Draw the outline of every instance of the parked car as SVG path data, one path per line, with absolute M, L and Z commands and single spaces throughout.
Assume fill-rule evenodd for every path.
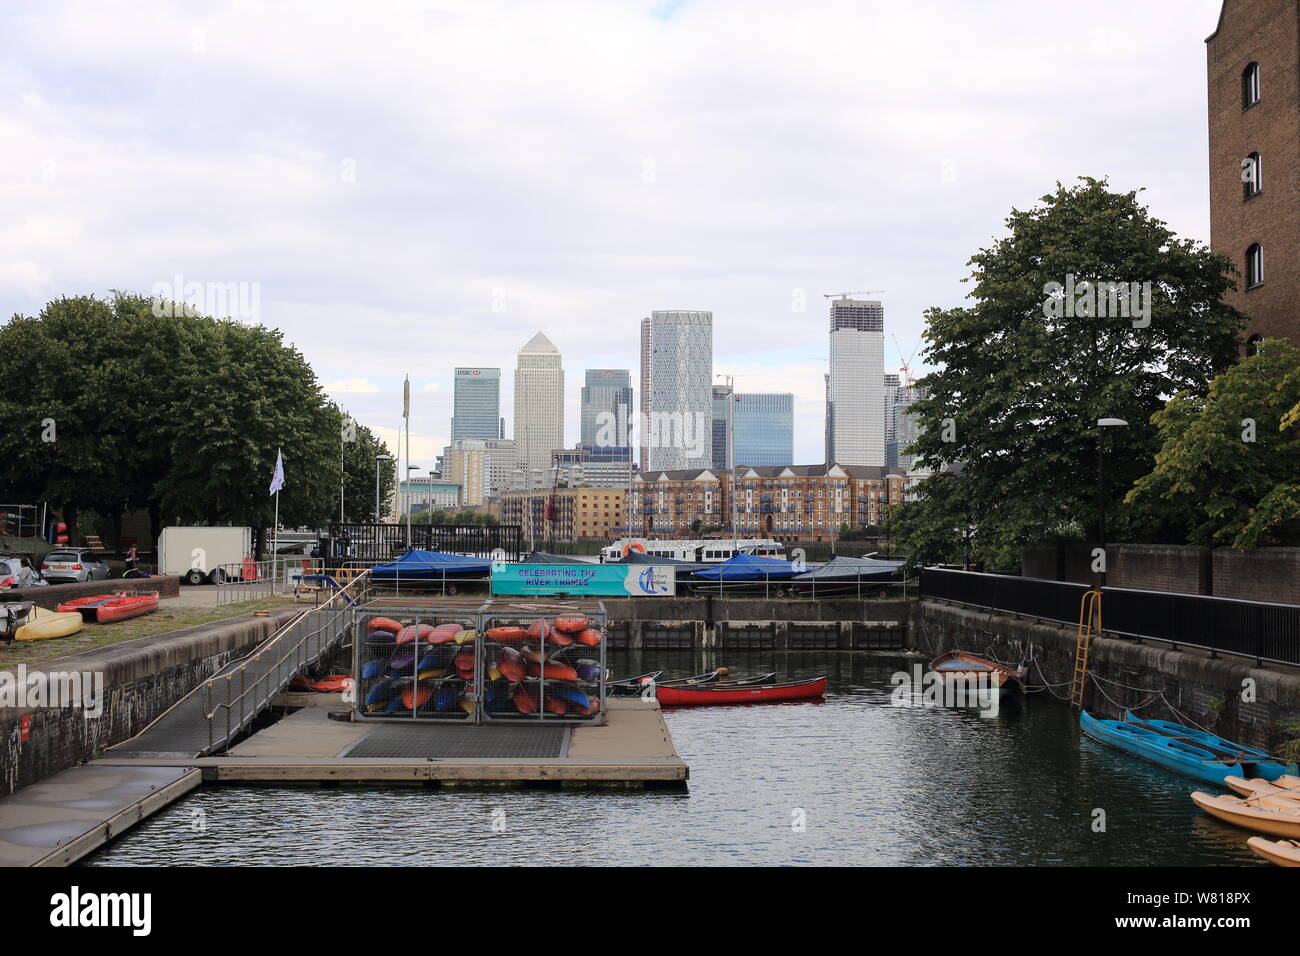
M 107 579 L 109 575 L 109 567 L 104 560 L 88 549 L 62 548 L 47 554 L 42 564 L 41 569 L 44 578 L 51 583 L 73 583 Z
M 39 574 L 29 563 L 28 559 L 22 557 L 4 556 L 0 558 L 0 589 L 24 588 L 46 584 Z

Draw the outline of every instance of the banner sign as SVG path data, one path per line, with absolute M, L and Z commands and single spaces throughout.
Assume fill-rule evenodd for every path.
M 675 572 L 672 566 L 576 564 L 555 565 L 535 564 L 493 564 L 491 579 L 492 593 L 501 595 L 602 596 L 675 596 Z

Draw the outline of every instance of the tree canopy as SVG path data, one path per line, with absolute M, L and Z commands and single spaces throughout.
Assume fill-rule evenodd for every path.
M 282 525 L 318 525 L 338 515 L 340 451 L 345 414 L 325 397 L 308 362 L 273 328 L 199 316 L 184 308 L 158 309 L 148 297 L 116 292 L 106 299 L 84 296 L 53 300 L 36 317 L 16 316 L 0 329 L 0 354 L 6 355 L 8 384 L 0 400 L 0 475 L 18 500 L 49 500 L 73 526 L 82 508 L 117 517 L 126 508 L 147 508 L 155 521 L 249 525 L 260 530 L 273 520 L 274 500 L 267 494 L 278 451 L 283 453 L 286 479 L 279 512 Z M 344 500 L 351 517 L 369 517 L 374 511 L 374 456 L 383 446 L 364 426 L 354 425 L 351 455 L 345 455 Z
M 1203 394 L 1210 380 L 1235 358 L 1244 317 L 1220 300 L 1233 283 L 1229 260 L 1190 240 L 1180 239 L 1138 202 L 1136 192 L 1114 193 L 1104 180 L 1083 178 L 1070 189 L 1060 185 L 1029 211 L 1013 210 L 1006 221 L 1008 234 L 972 257 L 970 306 L 926 310 L 925 359 L 937 369 L 918 382 L 928 393 L 911 406 L 923 431 L 913 449 L 932 468 L 960 462 L 961 477 L 942 473 L 920 483 L 916 499 L 894 514 L 895 527 L 906 547 L 922 560 L 952 560 L 970 542 L 972 558 L 1000 568 L 1016 566 L 1021 546 L 1055 537 L 1080 537 L 1096 532 L 1098 417 L 1119 417 L 1130 423 L 1108 435 L 1105 490 L 1108 524 L 1120 536 L 1132 531 L 1132 518 L 1121 505 L 1124 492 L 1149 468 L 1159 440 L 1151 418 L 1174 393 Z

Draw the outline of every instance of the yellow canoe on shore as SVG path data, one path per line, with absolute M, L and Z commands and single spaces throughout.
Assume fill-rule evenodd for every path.
M 28 617 L 27 622 L 15 631 L 14 636 L 15 641 L 32 641 L 65 637 L 83 629 L 84 621 L 80 612 L 57 612 L 38 607 L 33 607 Z
M 1291 798 L 1280 798 L 1268 796 L 1257 796 L 1246 799 L 1233 796 L 1215 796 L 1199 791 L 1191 793 L 1192 800 L 1206 812 L 1223 821 L 1254 831 L 1290 838 L 1300 838 L 1300 803 Z
M 1247 845 L 1255 854 L 1277 865 L 1287 867 L 1300 867 L 1300 842 L 1285 840 L 1272 841 L 1258 836 L 1248 838 Z
M 1300 803 L 1300 787 L 1279 786 L 1268 781 L 1257 778 L 1244 778 L 1233 775 L 1224 778 L 1225 785 L 1239 795 L 1246 798 L 1269 797 L 1294 800 Z M 1290 780 L 1300 780 L 1300 778 L 1291 777 Z M 1286 776 L 1278 779 L 1288 779 Z

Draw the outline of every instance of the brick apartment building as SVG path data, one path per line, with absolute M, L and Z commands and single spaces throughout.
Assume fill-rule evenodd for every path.
M 1300 0 L 1224 0 L 1215 31 L 1207 39 L 1211 247 L 1231 259 L 1240 271 L 1237 290 L 1224 299 L 1251 318 L 1245 333 L 1249 350 L 1260 338 L 1279 337 L 1300 346 Z
M 558 541 L 571 541 L 581 539 L 596 539 L 607 541 L 616 537 L 624 524 L 627 492 L 620 488 L 576 487 L 555 488 L 554 528 L 546 520 L 546 506 L 552 495 L 551 489 L 505 491 L 489 504 L 489 511 L 503 523 L 521 525 L 523 540 L 540 542 L 552 537 Z
M 869 526 L 881 524 L 885 506 L 902 503 L 907 479 L 903 470 L 874 466 L 828 464 L 756 467 L 741 467 L 734 473 L 711 469 L 648 472 L 633 478 L 632 534 L 659 537 L 696 537 L 692 525 L 730 527 L 732 519 L 732 490 L 734 477 L 736 525 L 740 534 L 794 541 L 828 541 L 845 525 Z

